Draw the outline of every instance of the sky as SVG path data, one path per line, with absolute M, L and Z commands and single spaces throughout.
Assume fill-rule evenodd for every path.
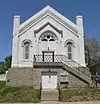
M 9 55 L 11 55 L 12 49 L 12 42 L 13 18 L 14 15 L 20 15 L 21 17 L 21 23 L 22 23 L 29 18 L 42 9 L 47 5 L 49 5 L 59 12 L 67 18 L 74 22 L 75 22 L 75 17 L 78 15 L 82 15 L 84 18 L 84 24 L 85 36 L 87 37 L 91 37 L 95 38 L 99 40 L 100 38 L 100 0 L 0 0 L 0 61 L 4 60 L 5 57 Z

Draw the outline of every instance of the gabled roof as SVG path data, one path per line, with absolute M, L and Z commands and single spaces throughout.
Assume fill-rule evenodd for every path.
M 20 25 L 20 29 L 19 27 L 20 33 L 27 29 L 28 27 L 33 26 L 31 25 L 36 23 L 36 21 L 37 21 L 44 17 L 45 16 L 51 16 L 55 18 L 59 21 L 70 29 L 71 27 L 72 31 L 77 32 L 77 25 L 76 24 L 72 22 L 68 19 L 62 15 L 54 9 L 52 7 L 48 6 L 46 6 L 46 7 L 34 15 L 26 21 Z

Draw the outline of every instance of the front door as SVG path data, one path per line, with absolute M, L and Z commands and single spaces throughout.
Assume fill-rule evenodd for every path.
M 57 76 L 56 75 L 52 75 L 50 79 L 50 89 L 56 89 L 57 87 Z
M 57 87 L 57 75 L 53 73 L 49 73 L 51 74 L 48 73 L 47 74 L 43 74 L 42 77 L 42 89 L 56 89 Z
M 42 75 L 42 88 L 45 89 L 49 89 L 50 85 L 50 82 L 49 75 Z
M 43 62 L 54 62 L 54 51 L 42 51 Z

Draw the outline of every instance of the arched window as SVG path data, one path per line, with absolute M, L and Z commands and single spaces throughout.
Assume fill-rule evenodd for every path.
M 24 45 L 24 57 L 25 59 L 29 59 L 29 55 L 30 47 L 30 43 L 29 42 L 25 42 Z
M 32 45 L 32 44 L 31 40 L 27 39 L 23 40 L 25 41 L 22 41 L 23 52 L 22 52 L 24 60 L 25 59 L 29 59 L 30 57 L 30 52 Z
M 68 44 L 67 48 L 68 46 L 68 59 L 72 59 L 72 44 Z
M 73 49 L 75 45 L 74 41 L 70 39 L 66 41 L 65 42 L 65 47 L 67 47 L 67 55 L 68 53 L 67 57 L 68 55 L 68 59 L 73 59 Z
M 43 32 L 39 39 L 39 40 L 44 41 L 53 41 L 58 40 L 57 35 L 56 37 L 55 33 L 51 32 L 53 31 L 48 30 L 44 32 Z

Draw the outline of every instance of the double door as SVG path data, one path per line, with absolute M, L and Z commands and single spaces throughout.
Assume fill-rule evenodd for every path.
M 42 75 L 42 89 L 56 89 L 57 87 L 57 75 L 54 73 L 52 73 L 48 74 L 50 73 L 46 73 Z

